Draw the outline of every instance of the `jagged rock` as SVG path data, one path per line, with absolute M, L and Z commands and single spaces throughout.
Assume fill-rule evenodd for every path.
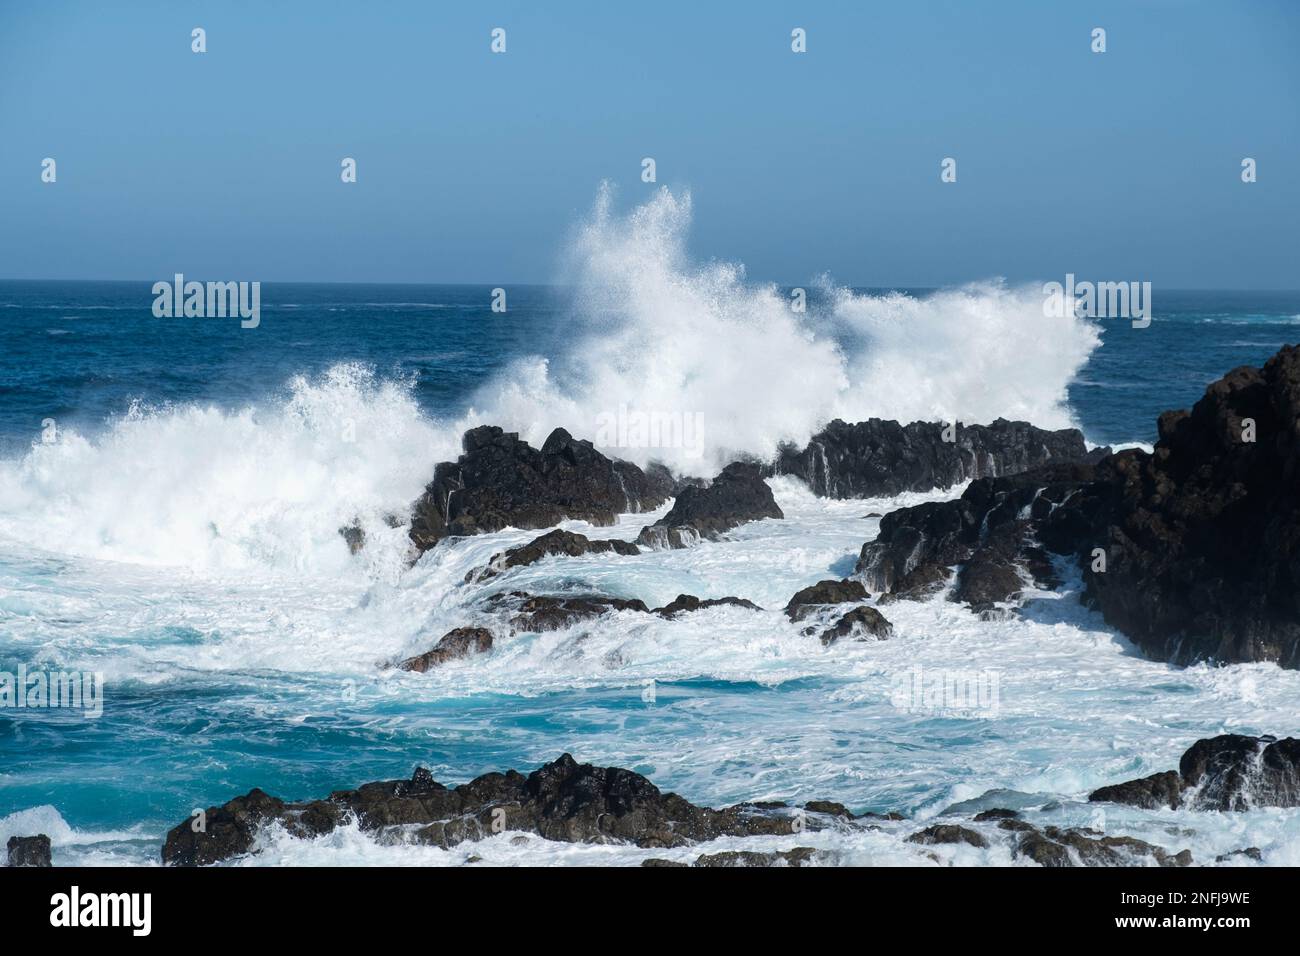
M 510 620 L 510 627 L 515 631 L 535 633 L 565 629 L 583 621 L 590 621 L 612 611 L 630 611 L 648 613 L 648 607 L 640 600 L 615 598 L 597 595 L 572 597 L 552 596 L 532 596 L 516 592 L 512 597 L 518 602 L 515 608 L 516 612 Z
M 464 579 L 469 582 L 486 580 L 512 568 L 530 565 L 546 557 L 562 555 L 574 557 L 594 553 L 613 553 L 627 556 L 639 554 L 641 550 L 633 543 L 616 539 L 590 539 L 581 534 L 557 529 L 549 532 L 527 543 L 493 555 L 486 566 L 469 571 Z
M 1042 866 L 1056 868 L 1071 867 L 1075 864 L 1067 848 L 1061 844 L 1046 838 L 1042 833 L 1031 827 L 1021 837 L 1017 843 L 1013 855 L 1030 859 Z
M 551 840 L 571 842 L 628 842 L 644 847 L 675 847 L 729 836 L 790 835 L 798 831 L 791 816 L 736 807 L 720 810 L 697 806 L 672 793 L 663 793 L 642 775 L 620 768 L 579 764 L 568 753 L 526 776 L 514 771 L 486 774 L 456 788 L 446 788 L 421 767 L 410 779 L 371 783 L 350 791 L 337 791 L 324 800 L 288 804 L 257 790 L 206 812 L 206 829 L 197 833 L 188 819 L 169 831 L 161 855 L 166 865 L 199 865 L 223 861 L 252 851 L 259 828 L 277 822 L 297 836 L 318 836 L 329 832 L 346 819 L 354 818 L 362 830 L 387 840 L 413 839 L 417 842 L 447 847 L 508 830 L 524 830 Z
M 255 788 L 246 795 L 231 800 L 221 806 L 210 807 L 204 813 L 203 828 L 198 832 L 193 825 L 199 821 L 188 819 L 168 832 L 162 851 L 163 863 L 177 865 L 207 865 L 245 854 L 252 850 L 256 833 L 262 824 L 281 817 L 287 808 L 284 802 Z
M 1189 806 L 1198 810 L 1236 811 L 1265 806 L 1282 807 L 1300 806 L 1300 740 L 1292 738 L 1254 737 L 1239 735 L 1223 735 L 1199 740 L 1182 756 L 1178 773 L 1171 771 L 1096 790 L 1089 797 L 1089 801 L 1123 803 L 1148 808 Z
M 444 635 L 433 649 L 422 654 L 402 661 L 397 666 L 404 670 L 424 673 L 430 668 L 454 659 L 458 659 L 490 650 L 493 644 L 493 635 L 489 630 L 477 627 L 462 627 L 453 630 Z
M 977 813 L 973 819 L 977 822 L 982 822 L 996 820 L 1017 820 L 1020 816 L 1018 811 L 1005 808 L 991 808 Z
M 936 824 L 928 827 L 908 837 L 907 842 L 929 845 L 963 843 L 979 848 L 986 848 L 988 844 L 987 840 L 980 834 L 967 828 L 951 824 Z
M 1111 625 L 1119 628 L 1151 658 L 1175 663 L 1273 661 L 1286 668 L 1300 668 L 1300 400 L 1300 347 L 1286 346 L 1259 368 L 1239 367 L 1208 387 L 1191 411 L 1168 411 L 1159 417 L 1159 439 L 1152 454 L 1133 449 L 1116 454 L 1098 467 L 1097 479 L 1054 518 L 1063 526 L 1056 542 L 1042 537 L 1049 548 L 1078 554 L 1090 597 Z M 1105 571 L 1094 570 L 1093 548 L 1105 551 Z
M 1007 477 L 978 479 L 957 500 L 930 502 L 892 512 L 882 518 L 877 538 L 863 546 L 855 571 L 871 589 L 883 592 L 882 599 L 920 599 L 933 594 L 949 580 L 952 566 L 960 566 L 951 599 L 969 604 L 975 611 L 986 614 L 1017 601 L 1028 580 L 1049 587 L 1055 583 L 1051 562 L 1039 543 L 1040 523 L 1048 521 L 1096 474 L 1092 464 L 1056 464 Z
M 861 582 L 850 579 L 839 580 L 827 579 L 802 589 L 795 593 L 788 603 L 785 610 L 787 615 L 792 621 L 799 622 L 833 605 L 867 600 L 870 596 Z
M 811 847 L 800 847 L 785 851 L 777 851 L 768 853 L 751 851 L 727 851 L 698 857 L 692 866 L 698 867 L 765 867 L 780 866 L 801 867 L 815 861 L 819 851 Z
M 763 518 L 780 519 L 784 517 L 762 475 L 762 470 L 758 465 L 734 461 L 706 486 L 693 486 L 682 488 L 669 512 L 660 520 L 643 528 L 637 539 L 637 543 L 654 548 L 676 548 L 687 547 L 699 540 L 715 540 L 722 534 L 744 523 Z
M 680 594 L 671 603 L 655 609 L 651 613 L 670 618 L 682 613 L 719 606 L 735 606 L 757 611 L 760 607 L 748 600 L 730 596 L 716 599 L 703 599 L 687 594 Z
M 1120 784 L 1100 788 L 1089 795 L 1089 801 L 1122 803 L 1148 809 L 1168 808 L 1177 809 L 1181 804 L 1182 783 L 1179 774 L 1173 770 Z
M 1110 449 L 1088 450 L 1078 429 L 1048 431 L 1026 423 L 999 419 L 987 426 L 957 424 L 950 433 L 954 441 L 944 441 L 945 424 L 930 422 L 916 422 L 906 425 L 874 418 L 851 425 L 837 419 L 816 434 L 802 450 L 784 445 L 768 471 L 772 475 L 790 474 L 804 479 L 816 494 L 833 498 L 890 497 L 906 492 L 946 488 L 968 480 L 1009 475 L 1051 463 L 1097 461 Z
M 7 864 L 11 867 L 51 867 L 51 840 L 45 833 L 31 836 L 11 836 L 7 843 Z
M 876 609 L 865 605 L 856 607 L 843 615 L 833 624 L 820 632 L 820 639 L 823 645 L 830 645 L 843 638 L 851 638 L 860 641 L 889 639 L 893 632 L 893 625 Z
M 820 800 L 809 802 L 804 805 L 804 809 L 809 812 L 826 814 L 832 816 L 853 819 L 855 815 L 839 802 Z
M 1249 847 L 1232 851 L 1229 853 L 1220 855 L 1216 857 L 1216 862 L 1229 862 L 1239 857 L 1244 857 L 1257 862 L 1263 862 L 1263 854 L 1259 847 Z
M 457 461 L 438 464 L 432 481 L 414 505 L 409 535 L 416 550 L 421 553 L 448 536 L 470 535 L 510 527 L 536 529 L 551 527 L 566 519 L 582 519 L 598 525 L 612 525 L 621 512 L 651 510 L 664 502 L 672 491 L 671 476 L 662 468 L 647 473 L 631 463 L 606 459 L 590 442 L 577 440 L 561 427 L 554 430 L 539 451 L 496 426 L 481 426 L 467 431 L 462 440 L 463 453 Z
M 345 541 L 351 554 L 358 554 L 364 547 L 366 539 L 364 529 L 358 524 L 339 528 L 338 531 Z

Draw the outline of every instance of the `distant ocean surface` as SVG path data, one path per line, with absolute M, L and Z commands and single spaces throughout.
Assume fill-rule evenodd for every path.
M 1024 418 L 1051 428 L 1075 423 L 1092 443 L 1153 443 L 1158 413 L 1191 405 L 1214 378 L 1300 340 L 1300 293 L 1154 291 L 1152 323 L 1042 319 L 1038 291 L 991 283 L 960 291 L 811 289 L 807 315 L 790 315 L 790 290 L 753 286 L 720 267 L 684 267 L 670 252 L 641 268 L 596 258 L 572 288 L 506 286 L 507 311 L 493 312 L 491 286 L 263 284 L 260 327 L 244 330 L 234 318 L 154 318 L 150 282 L 0 282 L 0 667 L 104 672 L 104 716 L 0 711 L 0 835 L 49 833 L 57 863 L 156 863 L 163 834 L 192 812 L 258 787 L 287 798 L 312 796 L 428 766 L 447 784 L 511 766 L 526 771 L 568 750 L 581 760 L 629 767 L 699 803 L 822 798 L 925 820 L 952 805 L 1023 807 L 1035 822 L 1098 825 L 1210 861 L 1242 846 L 1261 846 L 1266 863 L 1300 865 L 1300 813 L 1275 809 L 1231 815 L 1098 808 L 1085 802 L 1088 789 L 1173 767 L 1195 738 L 1225 732 L 1297 734 L 1300 673 L 1262 664 L 1180 670 L 1147 661 L 1077 601 L 1077 578 L 1033 601 L 1021 620 L 987 622 L 946 601 L 890 604 L 894 640 L 828 648 L 799 634 L 777 610 L 798 587 L 846 573 L 879 522 L 862 516 L 950 492 L 880 501 L 825 501 L 788 476 L 772 481 L 786 520 L 745 525 L 728 541 L 610 561 L 595 555 L 523 568 L 500 586 L 533 591 L 584 586 L 661 605 L 680 593 L 751 598 L 770 612 L 722 608 L 668 621 L 621 614 L 583 634 L 515 635 L 486 656 L 415 676 L 384 668 L 474 618 L 478 595 L 461 583 L 467 570 L 531 533 L 508 531 L 438 548 L 407 569 L 404 528 L 390 528 L 473 422 L 497 422 L 537 443 L 555 424 L 594 439 L 596 417 L 624 405 L 700 412 L 709 432 L 705 455 L 666 451 L 673 466 L 711 476 L 732 454 L 761 453 L 783 438 L 803 440 L 827 417 Z M 318 842 L 267 833 L 258 862 L 461 864 L 472 853 L 496 863 L 638 863 L 649 851 L 496 840 L 451 850 L 379 846 L 347 827 Z M 976 719 L 901 710 L 892 691 L 916 667 L 999 672 L 999 712 Z M 853 862 L 928 865 L 901 825 L 870 833 L 811 835 Z M 1010 864 L 1009 850 L 944 847 L 957 863 Z M 625 515 L 617 528 L 566 525 L 596 536 L 631 536 L 655 515 Z M 367 528 L 367 548 L 351 556 L 337 529 L 354 521 Z M 605 450 L 643 462 L 655 449 Z
M 19 452 L 36 436 L 47 417 L 92 434 L 110 416 L 122 416 L 134 401 L 151 405 L 209 403 L 233 410 L 282 393 L 296 375 L 317 376 L 341 362 L 364 363 L 381 376 L 410 381 L 419 409 L 434 417 L 460 416 L 475 393 L 516 360 L 530 355 L 564 356 L 572 339 L 566 290 L 540 286 L 509 286 L 506 313 L 491 311 L 492 287 L 457 285 L 263 284 L 261 327 L 242 331 L 236 319 L 155 319 L 149 282 L 0 282 L 0 353 L 5 357 L 0 386 L 0 441 L 9 453 Z M 1167 409 L 1190 406 L 1209 383 L 1236 365 L 1261 363 L 1282 345 L 1300 341 L 1300 292 L 1156 291 L 1152 326 L 1138 330 L 1122 319 L 1097 319 L 1104 343 L 1068 385 L 1068 408 L 1089 440 L 1099 443 L 1155 441 L 1155 416 Z M 905 290 L 904 294 L 922 298 L 933 290 Z M 888 290 L 858 290 L 879 296 Z

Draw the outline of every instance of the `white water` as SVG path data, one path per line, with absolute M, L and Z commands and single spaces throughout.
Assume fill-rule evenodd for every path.
M 499 736 L 511 756 L 433 768 L 449 784 L 507 764 L 527 770 L 567 749 L 586 761 L 635 767 L 662 786 L 713 806 L 749 799 L 837 799 L 856 809 L 900 809 L 913 818 L 875 833 L 847 830 L 752 842 L 753 849 L 823 846 L 843 862 L 932 865 L 930 856 L 904 838 L 955 802 L 974 800 L 973 809 L 1012 804 L 1040 824 L 1103 826 L 1176 851 L 1189 847 L 1200 864 L 1244 846 L 1259 846 L 1271 865 L 1300 860 L 1300 813 L 1272 809 L 1239 814 L 1151 812 L 1086 804 L 1086 794 L 1095 787 L 1173 767 L 1192 740 L 1223 732 L 1295 734 L 1300 674 L 1267 665 L 1179 669 L 1146 660 L 1074 599 L 1075 580 L 1059 594 L 1040 593 L 1022 619 L 986 622 L 944 599 L 883 606 L 896 631 L 890 641 L 821 645 L 786 620 L 780 609 L 797 588 L 846 572 L 861 542 L 874 536 L 879 521 L 863 516 L 924 498 L 839 502 L 816 498 L 795 478 L 772 480 L 786 519 L 749 524 L 724 541 L 676 551 L 549 560 L 502 575 L 490 587 L 539 591 L 589 587 L 661 604 L 681 592 L 749 597 L 766 610 L 716 608 L 667 621 L 629 612 L 555 634 L 501 634 L 492 652 L 418 675 L 383 668 L 385 662 L 426 649 L 451 626 L 486 620 L 477 604 L 486 588 L 458 585 L 466 571 L 534 533 L 507 531 L 437 549 L 399 578 L 358 573 L 354 579 L 132 569 L 121 565 L 79 561 L 64 564 L 57 586 L 26 586 L 23 627 L 0 627 L 6 641 L 30 642 L 54 666 L 86 666 L 87 644 L 105 632 L 124 634 L 118 641 L 95 641 L 94 667 L 106 673 L 110 690 L 124 682 L 167 688 L 262 674 L 260 692 L 238 691 L 214 713 L 253 732 L 288 733 L 335 711 L 341 687 L 352 686 L 362 702 L 350 721 L 374 728 L 380 742 L 399 732 L 405 757 L 378 774 L 342 769 L 331 787 L 406 771 L 422 752 L 421 737 L 440 752 L 454 740 Z M 316 842 L 267 834 L 264 855 L 245 862 L 458 864 L 476 855 L 491 863 L 635 864 L 649 856 L 690 857 L 690 852 L 571 846 L 500 838 L 447 851 L 407 846 L 380 847 L 351 827 Z M 987 671 L 1000 675 L 997 712 L 973 718 L 915 712 L 897 694 L 917 665 L 928 672 Z M 116 836 L 60 830 L 56 859 L 103 862 L 154 861 L 166 820 Z M 964 864 L 1011 863 L 1007 835 L 985 824 L 992 848 L 938 848 L 939 859 Z M 628 535 L 650 516 L 627 516 L 614 528 L 565 525 L 594 535 Z M 459 718 L 448 704 L 499 699 L 482 726 L 475 710 Z M 547 728 L 529 732 L 500 719 L 521 711 L 543 717 Z M 179 629 L 199 633 L 192 642 L 156 639 Z M 739 841 L 720 841 L 695 852 L 742 848 Z M 314 796 L 288 783 L 276 788 L 286 797 Z M 640 701 L 648 681 L 655 681 L 655 701 Z
M 685 251 L 691 218 L 691 197 L 664 190 L 623 218 L 614 213 L 609 189 L 602 190 L 590 221 L 580 231 L 572 253 L 574 278 L 580 293 L 573 321 L 575 346 L 556 368 L 542 358 L 519 361 L 505 384 L 493 383 L 478 396 L 479 420 L 506 424 L 536 443 L 558 424 L 583 437 L 596 434 L 600 420 L 621 408 L 664 415 L 701 416 L 705 455 L 697 459 L 688 448 L 608 448 L 612 453 L 642 463 L 656 457 L 687 473 L 710 475 L 741 452 L 770 458 L 780 441 L 803 442 L 830 419 L 957 420 L 979 424 L 1003 416 L 1053 428 L 1071 425 L 1065 388 L 1100 341 L 1094 324 L 1074 317 L 1046 318 L 1039 287 L 1012 288 L 996 280 L 924 297 L 859 295 L 817 279 L 831 304 L 819 314 L 794 312 L 791 300 L 774 286 L 747 283 L 743 265 L 722 262 L 694 263 Z

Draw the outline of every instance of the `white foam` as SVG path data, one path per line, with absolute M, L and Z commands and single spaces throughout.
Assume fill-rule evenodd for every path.
M 494 383 L 480 393 L 472 419 L 506 424 L 536 443 L 558 424 L 581 436 L 596 437 L 600 421 L 623 407 L 648 413 L 698 415 L 702 426 L 703 456 L 688 448 L 605 447 L 611 453 L 642 463 L 657 457 L 688 473 L 710 475 L 741 452 L 768 458 L 782 441 L 803 442 L 830 419 L 956 420 L 981 424 L 1000 416 L 1028 420 L 1044 428 L 1070 425 L 1066 387 L 1100 341 L 1095 325 L 1083 319 L 1045 317 L 1038 287 L 1012 288 L 996 280 L 918 298 L 902 294 L 860 295 L 818 279 L 829 306 L 798 315 L 778 287 L 748 282 L 743 265 L 724 262 L 694 263 L 685 252 L 691 217 L 691 198 L 665 189 L 626 216 L 617 216 L 607 187 L 574 244 L 571 266 L 578 291 L 573 347 L 558 365 L 538 357 L 518 361 L 502 383 Z

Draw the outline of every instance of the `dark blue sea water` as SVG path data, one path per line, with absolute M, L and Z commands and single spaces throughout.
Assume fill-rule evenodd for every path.
M 738 406 L 774 416 L 820 385 L 814 370 L 831 356 L 769 324 L 750 334 L 743 315 L 673 324 L 674 300 L 657 298 L 604 327 L 568 288 L 508 287 L 508 311 L 492 312 L 490 287 L 264 284 L 260 327 L 242 330 L 237 319 L 155 319 L 149 282 L 0 282 L 0 666 L 102 672 L 107 685 L 104 714 L 0 712 L 0 834 L 46 831 L 64 862 L 154 862 L 163 832 L 191 812 L 257 786 L 295 798 L 429 766 L 450 783 L 509 765 L 527 769 L 568 749 L 582 758 L 634 767 L 697 801 L 832 798 L 858 809 L 902 809 L 919 817 L 996 789 L 1013 791 L 1052 821 L 1089 823 L 1086 788 L 1173 766 L 1190 739 L 1224 730 L 1294 733 L 1296 676 L 1265 665 L 1181 671 L 1143 660 L 1065 591 L 1044 598 L 1022 621 L 984 622 L 948 604 L 890 605 L 896 639 L 828 651 L 804 639 L 778 614 L 719 611 L 672 623 L 623 617 L 592 632 L 507 639 L 486 659 L 425 675 L 395 675 L 384 666 L 477 614 L 464 572 L 528 533 L 504 532 L 434 552 L 407 570 L 403 529 L 386 527 L 455 448 L 458 425 L 475 409 L 527 429 L 536 356 L 548 358 L 548 420 L 570 408 L 575 435 L 589 437 L 594 355 L 631 386 L 681 359 L 681 387 L 734 411 L 739 387 L 754 389 Z M 1050 362 L 1055 339 L 1031 318 L 959 329 L 977 374 L 952 386 L 967 357 L 934 353 L 950 307 L 929 307 L 924 289 L 887 308 L 891 354 L 912 371 L 886 390 L 996 409 L 1001 394 L 1030 408 L 1061 390 L 1070 416 L 1094 443 L 1152 442 L 1158 413 L 1194 402 L 1208 383 L 1236 365 L 1261 363 L 1284 343 L 1300 342 L 1300 293 L 1156 292 L 1150 328 L 1100 321 L 1100 343 L 1068 382 Z M 788 519 L 749 526 L 729 542 L 605 563 L 594 558 L 539 565 L 507 583 L 537 590 L 576 582 L 661 604 L 681 592 L 740 595 L 777 610 L 796 588 L 841 571 L 877 526 L 860 516 L 898 502 L 824 502 L 782 478 L 775 491 Z M 1001 710 L 978 721 L 899 708 L 893 688 L 913 667 L 994 669 L 1003 677 Z M 1265 847 L 1271 862 L 1298 862 L 1300 820 L 1275 814 L 1249 818 L 1246 833 L 1189 817 L 1197 858 L 1249 844 Z M 350 833 L 316 846 L 271 835 L 264 859 L 291 862 L 390 862 L 397 852 Z M 894 833 L 840 846 L 857 862 L 925 862 Z M 857 342 L 844 342 L 846 391 L 872 375 L 872 323 Z M 570 852 L 504 843 L 476 850 L 499 862 L 571 861 Z M 1167 822 L 1134 812 L 1127 830 L 1174 848 Z M 818 315 L 831 299 L 814 294 L 807 324 L 813 336 L 855 332 Z M 351 557 L 336 529 L 355 519 L 368 529 L 367 550 Z M 951 321 L 972 321 L 1010 300 L 977 295 Z M 460 862 L 466 853 L 409 849 L 410 862 Z M 647 516 L 627 515 L 617 528 L 582 531 L 633 536 Z M 681 307 L 729 308 L 693 287 Z M 1087 338 L 1056 326 L 1062 350 Z M 740 436 L 712 433 L 719 447 L 746 447 Z M 927 330 L 909 345 L 909 314 Z M 728 370 L 715 389 L 705 381 L 714 366 Z M 929 359 L 946 373 L 924 380 Z M 1006 863 L 995 847 L 980 862 Z

